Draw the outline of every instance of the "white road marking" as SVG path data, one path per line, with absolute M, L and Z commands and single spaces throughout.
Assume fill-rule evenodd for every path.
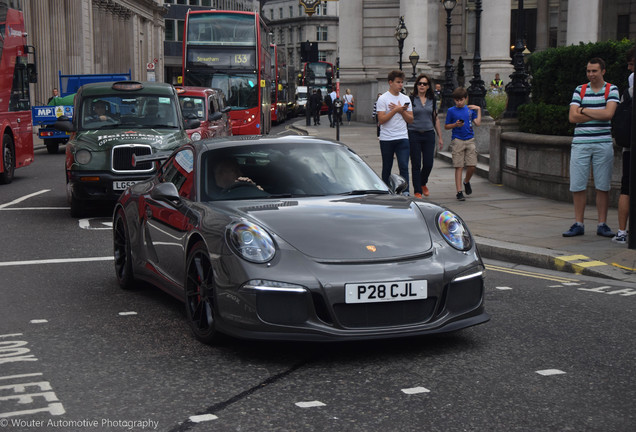
M 305 402 L 298 402 L 294 404 L 297 406 L 303 408 L 308 408 L 315 407 L 326 406 L 327 405 L 319 401 L 307 401 Z
M 91 226 L 91 222 L 89 222 L 93 219 L 100 219 L 98 218 L 83 218 L 85 219 L 80 219 L 78 220 L 79 226 L 80 228 L 90 230 L 105 230 L 112 229 L 112 221 L 105 221 L 99 222 L 103 225 L 107 227 L 106 228 L 102 227 L 95 227 Z
M 126 316 L 137 315 L 137 312 L 131 311 L 127 311 L 129 312 L 118 312 L 120 313 L 118 315 L 122 316 Z
M 205 414 L 203 415 L 197 415 L 189 417 L 189 420 L 195 423 L 199 423 L 201 422 L 215 420 L 219 418 L 215 415 L 211 414 Z
M 38 211 L 47 210 L 63 210 L 67 211 L 71 208 L 69 207 L 29 207 L 7 208 L 2 208 L 0 205 L 0 210 L 7 211 L 25 211 L 25 210 L 29 211 L 34 210 Z
M 40 191 L 39 191 L 22 197 L 8 203 L 2 204 L 0 204 L 0 209 L 13 205 L 28 199 L 35 196 L 51 191 L 49 189 L 45 189 Z
M 556 369 L 548 369 L 544 370 L 540 370 L 535 372 L 543 376 L 549 376 L 554 375 L 565 374 L 566 372 Z
M 28 265 L 51 264 L 77 263 L 80 262 L 105 261 L 114 260 L 113 256 L 106 257 L 100 257 L 78 258 L 54 259 L 37 260 L 23 261 L 14 261 L 0 262 L 0 267 L 2 267 Z
M 415 388 L 410 388 L 402 389 L 402 392 L 406 394 L 412 394 L 427 393 L 431 391 L 423 387 L 413 387 Z
M 44 319 L 34 319 L 29 322 L 33 324 L 48 323 L 48 320 Z
M 500 287 L 496 287 L 496 289 L 501 290 L 512 290 L 513 288 L 505 286 L 498 286 Z

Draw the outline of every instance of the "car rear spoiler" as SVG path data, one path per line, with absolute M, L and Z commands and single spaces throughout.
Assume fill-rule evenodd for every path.
M 138 155 L 132 154 L 132 166 L 135 167 L 139 163 L 145 162 L 149 162 L 162 161 L 168 159 L 173 152 L 171 151 L 163 151 L 165 152 L 160 152 L 152 154 L 146 155 Z

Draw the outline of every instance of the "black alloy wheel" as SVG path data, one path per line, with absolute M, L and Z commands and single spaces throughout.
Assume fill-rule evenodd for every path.
M 206 344 L 211 344 L 219 341 L 220 337 L 219 333 L 215 330 L 215 316 L 216 312 L 215 307 L 215 287 L 213 270 L 207 249 L 204 243 L 200 241 L 193 246 L 188 257 L 186 270 L 185 299 L 186 313 L 189 325 L 196 339 Z
M 119 208 L 115 215 L 113 226 L 113 246 L 115 270 L 118 283 L 121 288 L 127 290 L 134 288 L 135 282 L 132 266 L 131 248 L 130 239 L 123 209 Z

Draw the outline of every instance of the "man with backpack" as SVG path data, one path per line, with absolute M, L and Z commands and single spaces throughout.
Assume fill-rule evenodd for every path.
M 627 224 L 629 216 L 630 194 L 630 170 L 631 154 L 630 150 L 631 142 L 631 127 L 632 105 L 634 78 L 635 47 L 632 47 L 627 53 L 627 61 L 628 69 L 632 72 L 629 77 L 628 81 L 629 85 L 623 96 L 613 120 L 613 127 L 616 143 L 623 148 L 622 157 L 622 168 L 621 187 L 618 204 L 618 231 L 612 239 L 613 242 L 620 244 L 627 244 Z
M 569 111 L 569 121 L 576 124 L 571 148 L 570 163 L 570 190 L 573 195 L 575 222 L 568 231 L 562 233 L 565 238 L 584 234 L 584 215 L 586 204 L 586 191 L 591 166 L 592 166 L 596 193 L 596 204 L 598 216 L 597 235 L 610 238 L 615 235 L 606 223 L 607 218 L 613 161 L 613 144 L 611 132 L 611 121 L 619 101 L 619 95 L 617 87 L 604 81 L 605 62 L 599 57 L 588 60 L 586 71 L 589 82 L 576 88 L 573 94 Z

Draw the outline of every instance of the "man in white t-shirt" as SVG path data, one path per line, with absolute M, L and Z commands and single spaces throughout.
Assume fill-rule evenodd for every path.
M 380 127 L 380 143 L 382 159 L 382 180 L 388 185 L 393 163 L 394 153 L 397 160 L 400 175 L 405 179 L 408 185 L 408 165 L 410 153 L 410 146 L 408 136 L 407 123 L 413 123 L 413 114 L 409 97 L 401 93 L 404 83 L 404 73 L 399 70 L 393 70 L 388 76 L 389 90 L 377 99 L 377 114 Z M 408 195 L 408 186 L 406 192 Z

